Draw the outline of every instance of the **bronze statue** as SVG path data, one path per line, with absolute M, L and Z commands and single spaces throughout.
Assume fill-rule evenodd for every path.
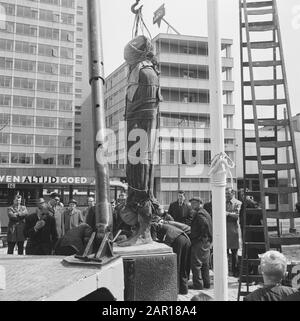
M 151 41 L 144 36 L 137 36 L 126 45 L 124 53 L 124 57 L 129 67 L 129 73 L 126 102 L 126 113 L 125 118 L 127 122 L 127 163 L 126 172 L 128 184 L 128 196 L 126 204 L 120 211 L 120 216 L 125 223 L 131 226 L 135 226 L 136 230 L 133 236 L 127 240 L 119 244 L 119 246 L 128 246 L 151 243 L 150 225 L 153 215 L 159 207 L 159 203 L 155 198 L 153 193 L 154 177 L 154 170 L 153 161 L 158 123 L 158 109 L 161 98 L 159 83 L 159 75 Z M 142 133 L 140 137 L 134 135 L 134 131 Z M 131 141 L 130 136 L 134 136 L 135 141 Z M 133 148 L 137 145 L 141 148 Z

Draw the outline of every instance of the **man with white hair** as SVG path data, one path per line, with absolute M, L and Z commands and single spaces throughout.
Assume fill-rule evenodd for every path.
M 285 276 L 287 269 L 287 261 L 286 257 L 282 254 L 276 251 L 268 251 L 260 256 L 261 260 L 259 268 L 261 274 L 262 274 L 264 281 L 263 287 L 256 290 L 252 293 L 248 295 L 244 298 L 244 301 L 280 301 L 292 294 L 298 291 L 290 287 L 284 286 L 281 283 Z

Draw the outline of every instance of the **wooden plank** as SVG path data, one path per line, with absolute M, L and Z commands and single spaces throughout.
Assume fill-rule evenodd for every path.
M 245 228 L 247 230 L 246 232 L 250 231 L 251 232 L 260 232 L 264 231 L 264 226 L 260 225 L 246 225 Z
M 272 246 L 283 245 L 287 246 L 290 245 L 300 245 L 300 236 L 294 236 L 290 237 L 290 236 L 288 237 L 271 237 L 269 238 L 271 247 Z
M 246 42 L 245 42 L 241 45 L 244 47 L 248 47 L 249 45 L 251 49 L 268 49 L 275 48 L 279 47 L 279 43 L 278 42 L 270 41 L 259 41 L 257 42 L 250 42 L 250 44 L 249 44 Z
M 274 160 L 276 159 L 276 156 L 274 155 L 262 155 L 261 158 L 263 161 Z M 255 155 L 253 156 L 245 156 L 245 160 L 248 161 L 257 161 L 257 156 Z
M 269 79 L 267 80 L 254 80 L 253 83 L 254 86 L 269 86 L 282 85 L 284 84 L 284 80 L 280 79 Z M 242 83 L 244 84 L 242 85 L 247 86 L 251 86 L 252 84 L 252 82 L 250 81 L 246 81 Z
M 300 213 L 298 212 L 288 212 L 270 211 L 266 211 L 266 214 L 267 218 L 274 219 L 287 220 L 293 218 L 300 218 Z
M 294 187 L 269 187 L 264 189 L 266 194 L 289 194 L 296 193 L 298 192 L 298 188 Z
M 247 10 L 247 14 L 250 15 L 263 15 L 272 14 L 274 13 L 274 9 L 272 8 L 270 9 L 263 9 L 251 10 Z
M 269 136 L 271 137 L 260 137 L 259 140 L 261 142 L 276 142 L 276 137 L 273 137 Z M 245 142 L 254 143 L 256 143 L 257 139 L 256 141 L 256 137 L 246 137 L 245 140 Z
M 257 283 L 263 282 L 263 277 L 258 275 L 251 275 L 245 276 L 244 274 L 241 278 L 241 282 L 244 283 L 248 283 L 259 282 Z
M 246 208 L 246 214 L 249 215 L 249 214 L 252 215 L 262 215 L 262 209 L 256 208 Z M 248 195 L 248 194 L 249 193 L 245 194 Z
M 283 120 L 269 119 L 265 118 L 267 119 L 258 119 L 258 125 L 261 126 L 282 126 L 284 127 L 290 124 L 289 120 Z M 254 124 L 254 119 L 245 119 L 244 122 L 246 124 Z
M 259 174 L 245 174 L 245 180 L 259 180 Z M 270 173 L 263 173 L 263 178 L 265 179 L 269 179 L 276 178 L 277 176 L 276 174 Z
M 267 100 L 256 100 L 256 105 L 263 106 L 270 106 L 285 105 L 287 103 L 285 99 L 271 99 Z M 253 105 L 253 100 L 245 100 L 244 103 L 246 105 Z
M 255 8 L 270 7 L 270 6 L 273 7 L 273 1 L 260 1 L 255 2 L 247 2 L 247 5 L 246 3 L 247 8 Z
M 282 65 L 282 62 L 280 61 L 254 61 L 253 63 L 252 61 L 252 66 L 255 67 L 273 67 Z M 243 65 L 245 67 L 249 67 L 249 62 L 244 62 Z
M 261 166 L 262 170 L 279 171 L 290 170 L 295 169 L 295 164 L 264 164 L 262 165 Z
M 266 249 L 266 243 L 262 242 L 245 242 L 245 246 L 247 246 L 247 248 L 263 249 Z
M 285 148 L 291 146 L 292 146 L 292 142 L 290 141 L 283 141 L 277 142 L 279 141 L 275 141 L 273 142 L 261 142 L 261 148 Z
M 252 32 L 258 32 L 271 31 L 276 29 L 276 28 L 274 24 L 267 24 L 269 25 L 265 24 L 267 25 L 257 25 L 249 26 L 249 31 Z

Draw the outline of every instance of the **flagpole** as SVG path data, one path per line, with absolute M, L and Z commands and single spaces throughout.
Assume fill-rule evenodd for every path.
M 209 71 L 211 116 L 210 118 L 211 134 L 212 156 L 215 157 L 224 154 L 224 144 L 223 105 L 222 72 L 221 41 L 219 25 L 220 16 L 218 0 L 207 0 L 208 27 Z M 214 297 L 216 301 L 228 301 L 228 274 L 227 251 L 226 228 L 226 211 L 225 190 L 227 182 L 226 169 L 224 163 L 220 162 L 217 165 L 211 178 L 212 192 L 213 233 L 213 246 L 214 286 Z

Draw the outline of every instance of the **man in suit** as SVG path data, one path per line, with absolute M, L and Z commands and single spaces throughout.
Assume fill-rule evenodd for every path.
M 37 212 L 26 217 L 24 232 L 24 236 L 28 238 L 26 248 L 26 255 L 51 255 L 58 238 L 56 228 L 56 224 L 55 219 L 50 213 L 49 206 L 45 203 L 44 199 L 40 199 L 38 203 L 38 207 Z
M 238 277 L 239 272 L 238 267 L 238 254 L 239 244 L 240 228 L 239 224 L 240 212 L 242 204 L 243 203 L 235 198 L 235 191 L 231 188 L 226 188 L 226 211 L 227 233 L 227 249 L 229 255 L 229 250 L 231 250 L 231 260 L 232 270 L 233 276 Z
M 178 286 L 179 294 L 186 295 L 188 292 L 188 282 L 190 270 L 190 251 L 191 243 L 189 238 L 184 231 L 179 228 L 169 224 L 165 224 L 161 222 L 153 222 L 152 225 L 153 238 L 170 246 L 177 255 L 177 272 Z
M 74 228 L 80 225 L 84 221 L 80 210 L 76 208 L 77 204 L 77 202 L 75 199 L 71 199 L 69 202 L 69 208 L 67 208 L 64 212 L 63 216 L 64 228 L 64 233 L 66 233 L 73 228 Z
M 191 241 L 191 266 L 193 277 L 193 289 L 202 290 L 204 286 L 204 288 L 209 289 L 210 287 L 209 265 L 210 253 L 212 238 L 212 221 L 211 217 L 203 207 L 203 201 L 199 198 L 195 198 L 191 200 L 191 202 L 194 209 L 193 220 L 191 226 L 191 233 L 190 237 Z
M 63 236 L 64 230 L 63 218 L 64 206 L 61 202 L 58 194 L 54 192 L 50 194 L 50 200 L 48 203 L 49 208 L 50 212 L 50 216 L 52 214 L 55 219 L 56 223 L 56 227 L 58 235 L 59 238 Z
M 185 202 L 185 193 L 181 190 L 178 194 L 178 200 L 175 202 L 170 204 L 168 212 L 174 219 L 176 222 L 183 223 L 190 226 L 192 221 L 192 210 L 190 206 Z

